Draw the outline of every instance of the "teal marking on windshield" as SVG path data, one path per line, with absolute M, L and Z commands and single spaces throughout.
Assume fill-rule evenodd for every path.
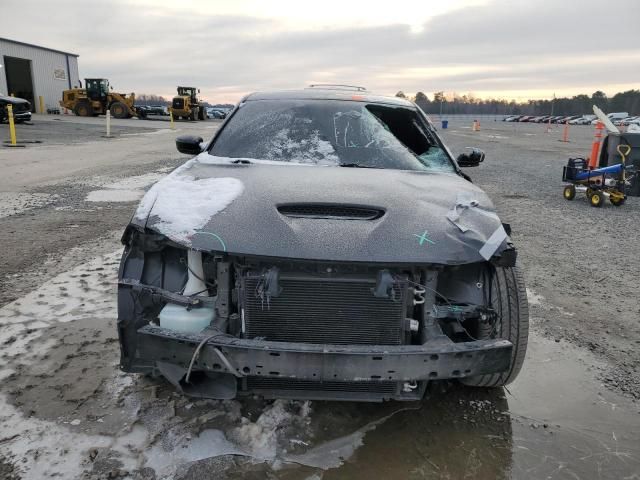
M 202 234 L 209 235 L 214 237 L 219 241 L 223 248 L 223 251 L 226 252 L 227 250 L 227 248 L 224 242 L 221 237 L 214 233 L 199 231 L 201 232 L 197 232 L 193 235 L 198 234 Z
M 424 242 L 428 242 L 434 245 L 435 245 L 435 242 L 431 240 L 428 236 L 428 231 L 427 232 L 426 229 L 422 235 L 414 234 L 419 240 L 419 245 L 423 246 Z

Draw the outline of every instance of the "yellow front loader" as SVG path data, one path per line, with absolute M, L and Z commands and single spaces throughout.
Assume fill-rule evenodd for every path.
M 192 120 L 203 120 L 207 119 L 204 105 L 197 97 L 198 90 L 194 87 L 184 87 L 178 86 L 177 91 L 178 95 L 173 98 L 172 101 L 171 111 L 174 119 L 178 119 L 180 118 Z
M 110 90 L 108 79 L 85 79 L 85 88 L 74 88 L 63 91 L 63 97 L 60 103 L 61 106 L 70 110 L 76 115 L 86 117 L 104 114 L 109 110 L 114 118 L 129 118 L 135 116 L 142 118 L 146 118 L 146 112 L 142 109 L 135 106 L 135 94 L 132 93 L 128 95 L 114 92 Z

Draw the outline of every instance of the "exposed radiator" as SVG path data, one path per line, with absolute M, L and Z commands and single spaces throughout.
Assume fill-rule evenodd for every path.
M 398 345 L 403 343 L 404 334 L 403 323 L 405 318 L 407 285 L 404 281 L 393 284 L 393 291 L 389 298 L 376 297 L 373 293 L 376 283 L 376 278 L 322 278 L 311 276 L 293 276 L 281 275 L 279 280 L 280 294 L 269 299 L 259 293 L 262 277 L 248 275 L 243 279 L 242 300 L 244 311 L 245 338 L 261 338 L 272 341 L 330 344 Z

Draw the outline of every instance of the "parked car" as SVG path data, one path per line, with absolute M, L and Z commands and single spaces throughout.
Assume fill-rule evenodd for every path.
M 583 116 L 576 119 L 572 121 L 570 121 L 570 124 L 585 125 L 587 125 L 591 123 L 596 117 L 595 115 L 583 115 Z
M 559 116 L 553 121 L 551 122 L 553 123 L 560 124 L 564 124 L 577 117 L 575 116 Z
M 523 116 L 518 119 L 518 122 L 529 122 L 530 119 L 535 118 L 532 116 Z
M 175 141 L 179 151 L 194 157 L 149 189 L 122 237 L 125 245 L 119 272 L 118 325 L 122 370 L 163 376 L 185 394 L 220 399 L 255 394 L 267 397 L 368 401 L 421 399 L 430 380 L 455 379 L 469 386 L 498 387 L 514 381 L 523 364 L 527 343 L 528 321 L 526 293 L 507 226 L 501 223 L 489 198 L 460 168 L 479 166 L 485 154 L 473 148 L 453 158 L 433 126 L 415 103 L 395 97 L 378 96 L 365 91 L 313 88 L 295 91 L 255 93 L 245 97 L 210 141 L 184 135 Z
M 5 96 L 0 93 L 0 123 L 8 122 L 8 111 L 7 106 L 12 104 L 13 110 L 13 115 L 15 123 L 20 123 L 31 120 L 32 113 L 31 112 L 31 105 L 29 101 L 18 97 Z
M 207 112 L 208 118 L 221 119 L 227 118 L 226 117 L 226 111 L 222 110 L 223 109 L 213 108 L 211 107 L 207 109 Z
M 147 106 L 147 113 L 149 114 L 156 115 L 169 116 L 169 110 L 167 106 L 165 105 L 149 105 L 151 106 Z

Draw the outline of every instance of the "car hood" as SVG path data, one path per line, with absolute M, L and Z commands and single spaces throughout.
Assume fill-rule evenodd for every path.
M 14 105 L 29 104 L 30 104 L 30 102 L 24 99 L 15 97 L 0 95 L 0 102 Z
M 133 225 L 155 231 L 182 245 L 204 251 L 224 251 L 235 254 L 332 261 L 425 264 L 457 264 L 483 261 L 506 249 L 508 239 L 489 199 L 480 189 L 456 174 L 393 170 L 307 166 L 275 162 L 231 163 L 231 159 L 214 158 L 205 152 L 177 169 L 150 189 L 143 199 L 132 220 Z M 317 218 L 318 208 L 328 207 L 330 212 L 351 216 L 353 206 L 370 208 L 379 211 L 378 219 Z M 294 213 L 282 211 L 286 206 L 294 208 Z

